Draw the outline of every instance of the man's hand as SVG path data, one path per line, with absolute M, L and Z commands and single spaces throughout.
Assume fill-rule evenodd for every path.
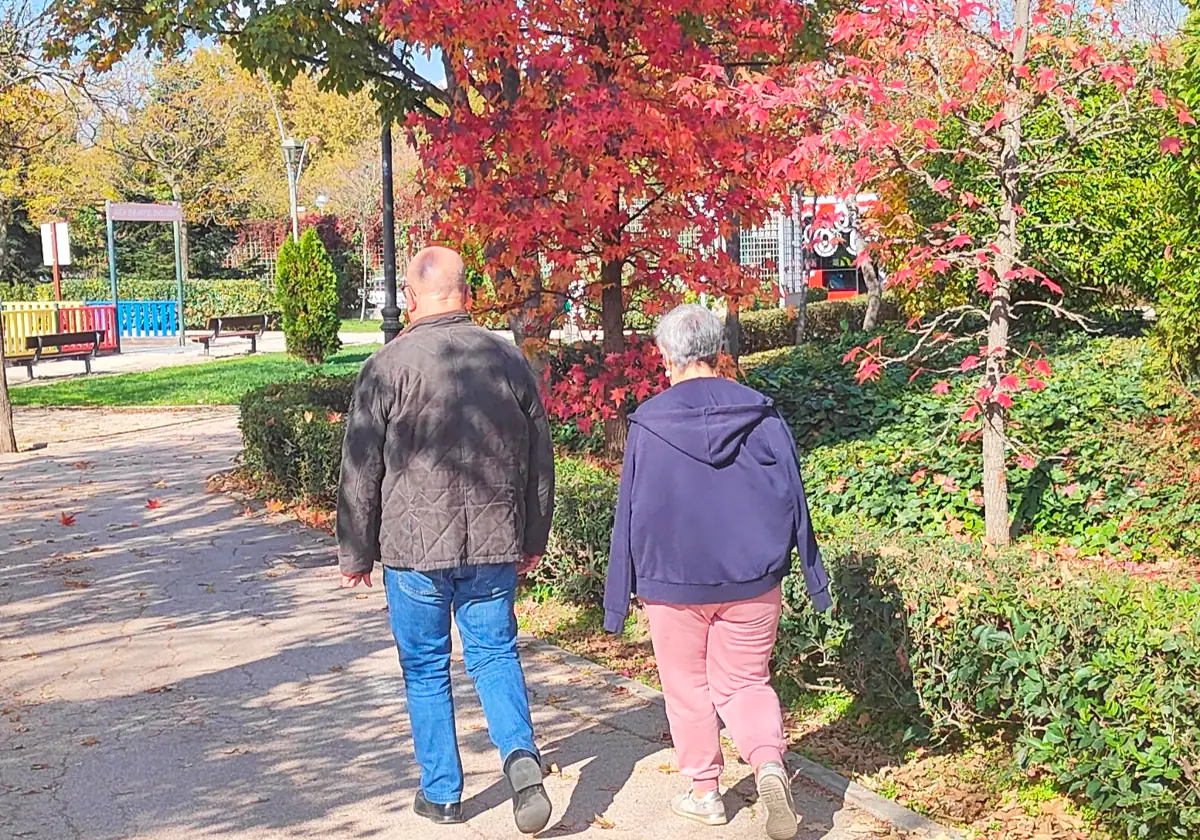
M 364 574 L 347 574 L 343 573 L 341 576 L 341 587 L 348 589 L 357 587 L 360 582 L 365 584 L 368 589 L 373 587 L 370 573 Z
M 524 562 L 518 565 L 518 574 L 525 575 L 534 570 L 542 559 L 542 555 L 536 555 L 524 554 Z

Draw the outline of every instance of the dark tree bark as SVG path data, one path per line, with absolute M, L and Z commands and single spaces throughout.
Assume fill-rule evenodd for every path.
M 0 453 L 14 453 L 18 451 L 16 443 L 13 416 L 7 383 L 4 373 L 4 342 L 3 327 L 0 323 Z
M 601 324 L 603 332 L 602 349 L 605 355 L 624 352 L 626 346 L 624 332 L 624 303 L 622 281 L 623 263 L 619 261 L 605 262 L 601 268 Z M 615 460 L 623 457 L 627 438 L 627 419 L 625 411 L 621 408 L 616 416 L 605 421 L 605 453 L 608 458 Z

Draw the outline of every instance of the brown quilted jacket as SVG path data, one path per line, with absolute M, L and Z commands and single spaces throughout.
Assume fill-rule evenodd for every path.
M 340 477 L 337 525 L 340 567 L 347 574 L 369 573 L 378 561 L 389 567 L 430 571 L 461 566 L 519 562 L 525 554 L 540 555 L 546 548 L 553 508 L 553 457 L 549 428 L 535 377 L 522 354 L 512 343 L 472 324 L 467 313 L 458 313 L 418 321 L 368 360 L 359 374 L 347 423 Z

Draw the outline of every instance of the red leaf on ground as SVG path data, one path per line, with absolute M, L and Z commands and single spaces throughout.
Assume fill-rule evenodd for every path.
M 68 527 L 75 525 L 76 519 L 76 515 L 62 512 L 59 519 L 61 526 Z
M 151 510 L 155 510 L 161 508 L 161 503 L 159 499 L 155 498 L 153 499 L 148 499 L 146 503 L 146 509 Z

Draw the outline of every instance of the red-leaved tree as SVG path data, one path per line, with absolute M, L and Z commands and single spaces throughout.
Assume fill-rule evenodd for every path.
M 723 81 L 735 66 L 789 59 L 805 13 L 798 4 L 777 0 L 606 2 L 416 0 L 384 4 L 384 20 L 390 34 L 407 43 L 439 49 L 444 58 L 447 98 L 430 114 L 412 114 L 411 121 L 431 188 L 441 197 L 439 220 L 444 232 L 477 241 L 494 276 L 498 304 L 514 312 L 512 324 L 519 340 L 544 341 L 566 302 L 598 311 L 609 374 L 601 384 L 591 383 L 559 409 L 605 418 L 607 450 L 614 456 L 624 448 L 626 395 L 642 387 L 641 353 L 626 354 L 626 311 L 634 294 L 650 314 L 676 303 L 687 289 L 726 298 L 734 312 L 758 293 L 758 278 L 743 271 L 720 244 L 738 223 L 752 226 L 766 216 L 775 195 L 755 174 L 756 160 L 782 155 L 781 135 L 747 130 L 742 120 L 718 100 L 705 107 L 679 83 L 693 76 Z
M 1185 123 L 1193 120 L 1182 105 L 1149 88 L 1145 64 L 1163 58 L 1162 47 L 1125 38 L 1112 8 L 1101 2 L 1080 10 L 1064 2 L 944 0 L 868 0 L 836 15 L 830 31 L 830 52 L 821 60 L 743 76 L 733 86 L 715 85 L 698 76 L 684 87 L 697 98 L 729 103 L 751 129 L 782 123 L 792 126 L 797 140 L 791 154 L 762 162 L 761 178 L 848 194 L 902 180 L 911 190 L 951 208 L 941 220 L 923 225 L 906 218 L 911 236 L 892 267 L 891 283 L 915 289 L 945 274 L 966 273 L 978 291 L 972 301 L 914 320 L 915 347 L 903 353 L 890 352 L 879 339 L 850 354 L 862 381 L 875 377 L 886 364 L 903 363 L 934 376 L 937 393 L 961 395 L 965 420 L 980 420 L 986 537 L 995 546 L 1010 542 L 1010 522 L 1006 462 L 1011 455 L 1028 464 L 1038 442 L 1013 440 L 1005 421 L 1014 401 L 1043 389 L 1051 368 L 1035 349 L 1018 352 L 1010 336 L 1016 319 L 1036 311 L 1084 322 L 1064 305 L 1062 288 L 1039 271 L 1023 248 L 1021 222 L 1025 198 L 1053 177 L 1104 164 L 1087 158 L 1101 141 L 1132 131 L 1144 115 L 1144 103 L 1170 109 Z M 1163 152 L 1177 151 L 1179 141 L 1169 136 L 1162 141 Z M 861 259 L 888 244 L 877 239 Z M 952 377 L 968 378 L 968 384 L 952 389 Z

